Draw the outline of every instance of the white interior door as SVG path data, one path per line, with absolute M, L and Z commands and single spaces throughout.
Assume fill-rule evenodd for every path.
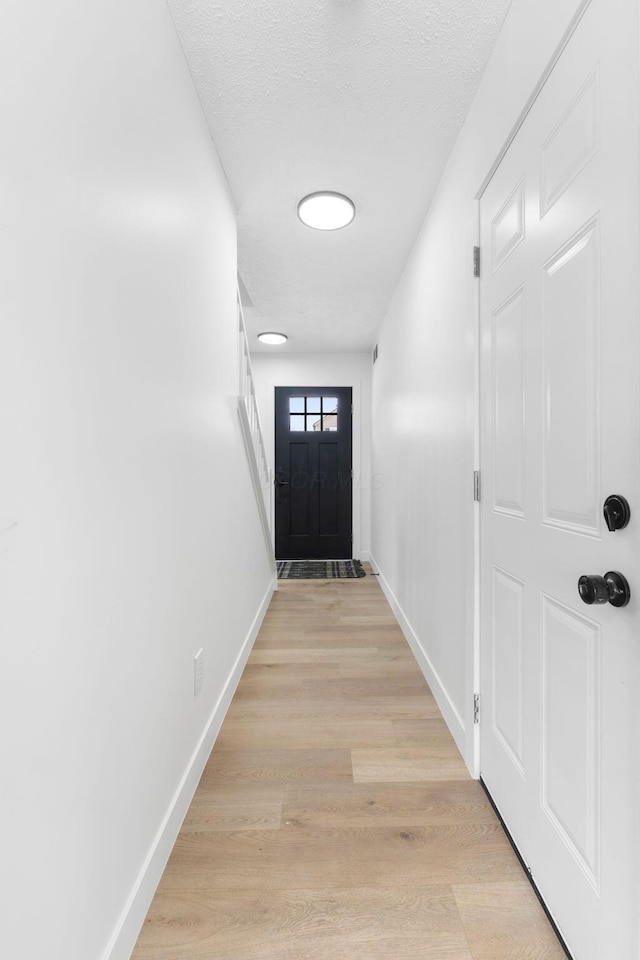
M 640 439 L 638 382 L 640 378 L 639 306 L 638 6 L 636 0 L 593 0 L 481 199 L 481 390 L 481 460 L 483 499 L 481 506 L 481 774 L 576 960 L 638 960 L 639 860 L 638 722 L 640 623 Z M 632 598 L 628 606 L 584 605 L 577 591 L 578 577 L 620 570 L 629 580 Z M 603 519 L 603 500 L 610 494 L 624 494 L 632 508 L 627 528 L 610 533 Z

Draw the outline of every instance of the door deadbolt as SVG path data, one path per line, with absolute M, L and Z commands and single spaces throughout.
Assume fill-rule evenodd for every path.
M 620 495 L 611 495 L 606 498 L 603 507 L 603 514 L 609 531 L 612 532 L 625 528 L 628 524 L 630 519 L 630 508 L 627 499 Z
M 589 605 L 609 603 L 616 607 L 625 607 L 630 601 L 630 590 L 628 582 L 622 574 L 616 571 L 608 571 L 604 576 L 594 575 L 584 575 L 579 578 L 578 585 L 578 591 L 583 602 Z

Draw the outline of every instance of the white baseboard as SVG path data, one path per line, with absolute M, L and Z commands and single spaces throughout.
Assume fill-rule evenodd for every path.
M 171 801 L 108 944 L 102 956 L 102 960 L 129 960 L 139 934 L 201 776 L 212 750 L 272 597 L 274 586 L 272 581 L 265 595 L 228 678 Z
M 389 584 L 372 555 L 370 561 L 373 569 L 377 574 L 381 587 L 413 652 L 463 758 L 467 755 L 465 725 L 448 692 Z
M 360 552 L 360 558 L 359 558 L 362 563 L 366 562 L 370 563 L 371 561 L 371 557 L 369 551 L 365 551 L 363 550 L 361 551 Z

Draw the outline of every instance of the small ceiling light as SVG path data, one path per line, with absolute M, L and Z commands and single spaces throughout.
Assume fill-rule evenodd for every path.
M 351 223 L 355 216 L 355 205 L 348 197 L 334 192 L 324 191 L 311 194 L 303 198 L 298 205 L 298 217 L 307 226 L 320 230 L 334 230 L 342 228 Z
M 258 335 L 258 340 L 263 343 L 271 345 L 280 345 L 284 343 L 288 340 L 287 336 L 281 333 L 275 332 L 264 332 L 259 334 Z

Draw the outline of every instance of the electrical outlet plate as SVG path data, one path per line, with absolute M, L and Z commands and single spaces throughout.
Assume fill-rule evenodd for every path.
M 194 658 L 194 696 L 197 697 L 200 693 L 202 688 L 204 671 L 203 648 L 201 648 L 196 654 Z

